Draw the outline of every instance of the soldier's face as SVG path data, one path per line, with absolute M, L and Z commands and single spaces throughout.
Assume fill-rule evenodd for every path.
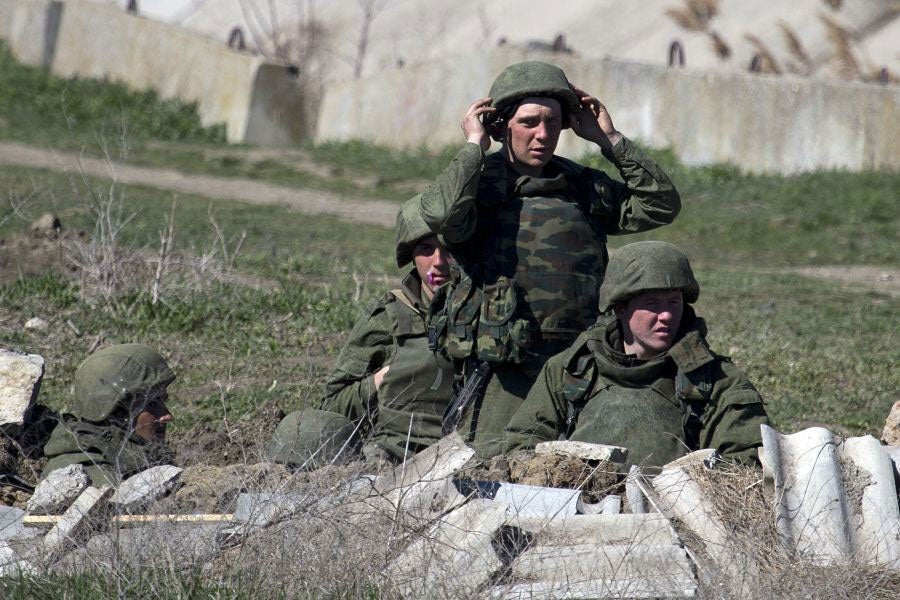
M 134 416 L 133 427 L 133 434 L 147 441 L 163 442 L 165 438 L 167 425 L 173 418 L 166 405 L 167 395 L 164 391 L 162 394 L 148 399 L 139 412 Z
M 413 249 L 413 260 L 420 279 L 425 285 L 424 289 L 427 297 L 432 298 L 434 290 L 448 281 L 450 272 L 449 253 L 440 243 L 436 235 L 431 235 L 420 240 Z
M 543 168 L 551 159 L 555 151 L 562 128 L 562 110 L 559 102 L 555 99 L 534 97 L 524 99 L 506 126 L 505 138 L 505 149 L 507 161 L 515 170 L 524 175 L 539 176 Z
M 622 325 L 624 337 L 625 353 L 633 354 L 640 359 L 649 359 L 665 352 L 673 345 L 683 314 L 683 296 L 681 291 L 662 291 L 645 293 L 630 299 L 628 302 L 616 307 L 616 313 Z

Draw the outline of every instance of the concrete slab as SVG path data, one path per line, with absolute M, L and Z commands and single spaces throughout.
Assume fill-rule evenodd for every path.
M 455 480 L 455 484 L 460 493 L 466 496 L 489 499 L 509 505 L 512 515 L 547 517 L 576 515 L 580 490 L 543 487 L 509 483 L 465 480 Z
M 578 582 L 545 581 L 494 587 L 487 597 L 493 600 L 571 600 L 588 598 L 597 600 L 620 599 L 692 598 L 697 595 L 697 583 L 692 577 L 683 576 L 662 579 L 644 578 L 628 580 L 617 579 L 611 580 L 591 580 Z
M 98 526 L 97 520 L 105 516 L 113 490 L 112 486 L 105 486 L 101 488 L 88 487 L 76 500 L 62 516 L 60 520 L 47 534 L 43 540 L 43 547 L 46 554 L 51 558 L 59 555 L 69 547 L 87 538 Z
M 474 450 L 466 445 L 458 433 L 454 432 L 443 438 L 437 443 L 416 455 L 386 474 L 377 477 L 373 482 L 373 490 L 380 494 L 388 494 L 419 482 L 442 480 L 450 476 L 463 466 L 474 454 Z
M 6 349 L 0 349 L 0 427 L 9 434 L 14 432 L 9 430 L 9 426 L 20 427 L 25 423 L 38 394 L 44 372 L 44 360 L 40 355 L 22 353 Z
M 640 467 L 636 465 L 632 465 L 626 478 L 625 488 L 626 492 L 626 497 L 630 512 L 636 514 L 644 513 L 648 512 L 647 504 L 643 493 L 636 480 L 642 476 Z
M 566 441 L 551 441 L 538 443 L 535 449 L 535 455 L 554 455 L 572 457 L 587 460 L 607 461 L 618 464 L 626 463 L 628 452 L 628 448 L 568 440 Z
M 536 546 L 528 549 L 512 563 L 510 576 L 513 581 L 581 582 L 594 581 L 618 581 L 665 580 L 669 578 L 692 578 L 692 569 L 685 550 L 675 545 L 621 544 L 582 544 L 567 546 Z
M 520 516 L 511 518 L 507 525 L 521 529 L 533 537 L 534 543 L 545 546 L 555 545 L 604 544 L 617 544 L 630 545 L 643 544 L 656 545 L 677 544 L 677 539 L 668 519 L 663 515 L 656 513 L 647 514 L 591 515 L 579 515 L 549 519 L 540 517 Z
M 389 580 L 402 596 L 412 598 L 474 598 L 477 593 L 503 565 L 492 543 L 501 528 L 507 520 L 507 507 L 500 503 L 482 499 L 475 499 L 445 516 L 424 535 L 411 544 L 389 568 Z
M 159 465 L 133 475 L 120 484 L 110 499 L 110 503 L 120 512 L 134 512 L 163 497 L 177 487 L 183 469 L 170 465 Z
M 90 484 L 90 479 L 81 464 L 75 464 L 54 470 L 50 473 L 37 485 L 33 494 L 26 504 L 29 513 L 37 515 L 53 515 L 63 513 Z
M 591 514 L 620 514 L 622 506 L 621 495 L 610 494 L 596 503 L 592 503 L 584 502 L 582 498 L 579 498 L 576 508 L 577 513 L 582 515 Z

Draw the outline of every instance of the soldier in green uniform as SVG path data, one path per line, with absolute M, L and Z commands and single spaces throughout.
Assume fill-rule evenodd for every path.
M 174 381 L 175 375 L 161 355 L 144 344 L 120 344 L 104 348 L 90 355 L 76 370 L 74 385 L 74 405 L 71 413 L 63 415 L 44 447 L 44 455 L 50 459 L 43 471 L 45 476 L 54 470 L 73 464 L 82 464 L 95 486 L 106 484 L 113 485 L 135 473 L 156 465 L 171 463 L 173 455 L 165 444 L 166 427 L 173 417 L 166 407 L 168 386 Z
M 744 462 L 755 462 L 761 441 L 760 425 L 769 423 L 762 398 L 747 378 L 729 359 L 711 351 L 706 341 L 707 327 L 690 305 L 698 299 L 699 287 L 686 256 L 676 247 L 665 242 L 651 241 L 626 245 L 612 256 L 600 294 L 601 317 L 566 350 L 548 361 L 529 394 L 507 428 L 506 449 L 529 448 L 542 441 L 564 439 L 628 447 L 630 464 L 660 466 L 696 449 L 715 448 L 726 458 Z
M 494 370 L 481 404 L 473 403 L 460 427 L 482 456 L 496 455 L 503 430 L 548 358 L 569 346 L 597 318 L 597 295 L 608 261 L 606 236 L 646 231 L 672 222 L 680 210 L 680 197 L 666 174 L 647 156 L 616 129 L 607 110 L 597 98 L 570 84 L 561 68 L 531 60 L 509 66 L 494 80 L 489 96 L 471 104 L 461 126 L 467 142 L 445 170 L 422 194 L 420 211 L 425 221 L 447 246 L 462 267 L 448 295 L 447 312 L 431 334 L 468 372 L 472 363 L 465 354 L 492 362 Z M 566 128 L 597 145 L 602 154 L 614 164 L 624 182 L 617 182 L 604 173 L 554 155 L 560 133 Z M 502 144 L 498 152 L 485 156 L 492 138 Z M 474 299 L 484 305 L 473 309 L 463 306 Z
M 414 267 L 403 279 L 400 286 L 379 298 L 355 325 L 337 363 L 324 384 L 324 399 L 319 410 L 309 409 L 292 413 L 281 423 L 270 448 L 270 455 L 277 461 L 299 466 L 312 457 L 314 463 L 328 462 L 339 451 L 354 448 L 348 437 L 367 440 L 363 450 L 367 458 L 398 462 L 426 448 L 441 438 L 441 419 L 449 401 L 453 376 L 453 365 L 428 350 L 425 321 L 434 290 L 446 282 L 449 274 L 449 256 L 418 214 L 418 197 L 405 204 L 397 219 L 396 258 L 399 268 L 414 262 Z

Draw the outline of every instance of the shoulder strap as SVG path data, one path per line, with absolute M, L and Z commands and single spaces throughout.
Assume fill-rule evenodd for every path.
M 560 436 L 561 440 L 567 439 L 573 432 L 577 423 L 577 419 L 587 402 L 597 377 L 597 371 L 593 354 L 586 342 L 577 349 L 563 372 L 563 395 L 566 405 L 566 413 L 565 429 Z
M 688 373 L 679 368 L 676 374 L 675 383 L 675 398 L 681 405 L 684 411 L 683 425 L 687 443 L 693 450 L 699 443 L 699 437 L 703 423 L 702 419 L 713 390 L 713 362 L 708 362 Z

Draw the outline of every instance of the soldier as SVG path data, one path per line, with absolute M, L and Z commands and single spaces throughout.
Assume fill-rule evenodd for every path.
M 329 462 L 338 451 L 353 449 L 350 437 L 369 439 L 362 452 L 370 459 L 398 462 L 426 448 L 441 438 L 441 418 L 449 401 L 454 367 L 441 357 L 429 352 L 425 332 L 425 319 L 435 290 L 446 282 L 449 274 L 448 254 L 418 215 L 418 197 L 403 205 L 397 220 L 396 258 L 399 268 L 414 262 L 414 267 L 403 279 L 400 286 L 381 297 L 355 325 L 334 369 L 325 382 L 325 396 L 320 409 L 293 412 L 281 423 L 270 448 L 270 455 L 274 460 L 300 466 L 313 457 L 313 463 Z
M 686 256 L 675 246 L 664 242 L 652 241 L 627 244 L 612 256 L 600 294 L 601 318 L 566 350 L 548 361 L 526 400 L 507 427 L 507 449 L 528 448 L 543 440 L 567 439 L 628 447 L 630 464 L 662 465 L 688 452 L 703 448 L 715 448 L 726 458 L 747 462 L 758 460 L 756 450 L 761 444 L 760 425 L 769 423 L 762 398 L 744 374 L 727 358 L 711 352 L 706 340 L 707 329 L 704 320 L 697 317 L 691 305 L 699 296 L 699 287 Z
M 155 465 L 169 464 L 174 456 L 165 443 L 166 426 L 173 418 L 166 405 L 168 398 L 167 389 L 176 376 L 161 355 L 144 344 L 120 344 L 104 348 L 90 355 L 76 370 L 74 386 L 74 403 L 72 412 L 63 416 L 44 447 L 44 455 L 50 459 L 43 471 L 45 475 L 59 468 L 74 464 L 83 464 L 94 485 L 115 484 L 133 474 Z
M 461 126 L 467 142 L 443 173 L 421 196 L 421 214 L 432 231 L 439 235 L 462 267 L 455 272 L 442 317 L 432 322 L 433 336 L 448 355 L 461 362 L 465 379 L 487 361 L 494 368 L 485 393 L 469 407 L 461 421 L 463 432 L 484 457 L 496 454 L 504 426 L 521 403 L 547 358 L 569 346 L 597 318 L 597 294 L 608 260 L 606 236 L 644 231 L 672 222 L 680 210 L 680 198 L 671 181 L 654 162 L 617 131 L 606 108 L 595 97 L 569 83 L 561 68 L 533 60 L 508 66 L 491 85 L 490 96 L 472 103 Z M 618 170 L 625 183 L 616 182 L 604 173 L 553 155 L 562 129 L 570 128 L 580 137 L 593 142 Z M 485 157 L 491 138 L 503 144 L 498 152 Z

